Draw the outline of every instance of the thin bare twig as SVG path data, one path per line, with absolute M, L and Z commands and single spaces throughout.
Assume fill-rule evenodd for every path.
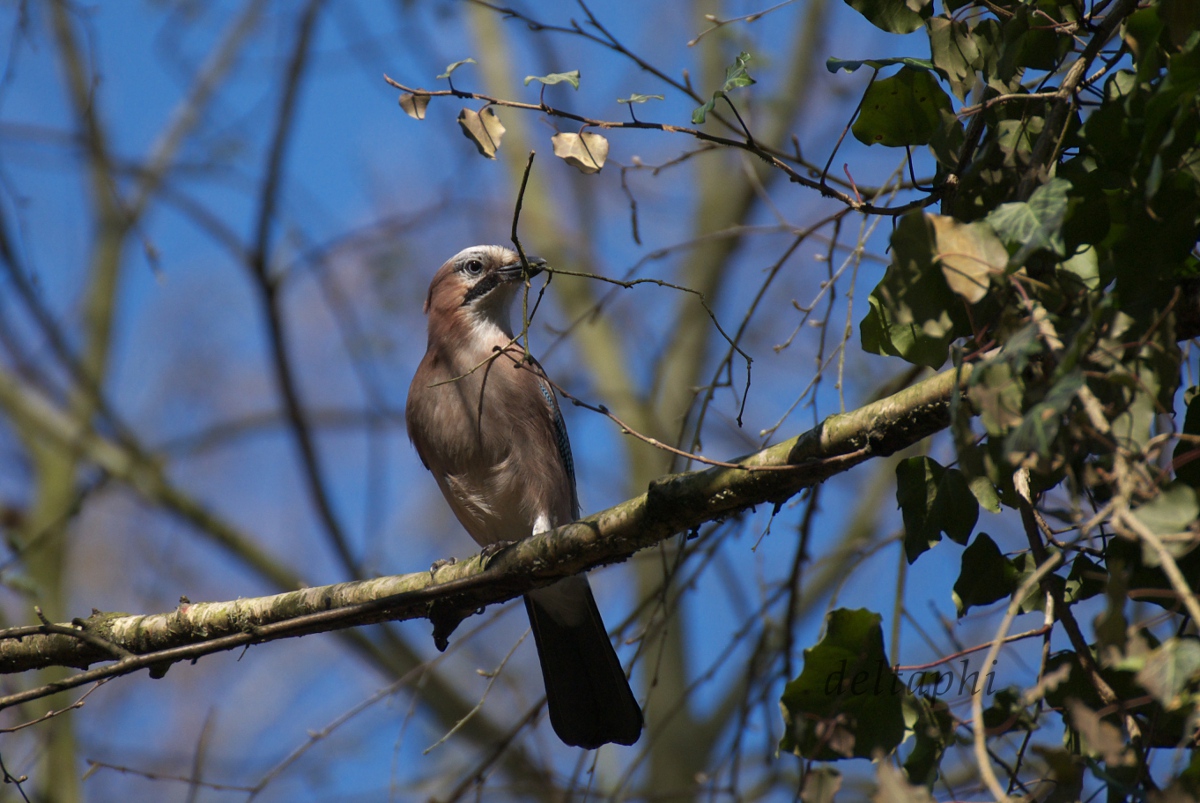
M 818 191 L 824 196 L 836 199 L 852 209 L 868 214 L 899 216 L 912 210 L 928 207 L 941 199 L 941 188 L 919 199 L 894 207 L 879 207 L 834 189 L 824 182 L 811 179 L 788 164 L 779 156 L 750 139 L 741 140 L 724 137 L 688 127 L 642 121 L 616 121 L 595 119 L 546 105 L 507 100 L 479 93 L 468 92 L 452 88 L 445 90 L 429 90 L 407 86 L 384 74 L 387 83 L 403 92 L 429 97 L 450 97 L 479 100 L 497 106 L 538 112 L 603 129 L 655 130 L 686 135 L 707 142 L 749 152 L 786 174 L 790 181 Z
M 1007 631 L 1020 610 L 1021 604 L 1026 597 L 1062 560 L 1062 553 L 1056 552 L 1039 564 L 1037 568 L 1022 584 L 1010 601 L 1000 625 L 984 659 L 983 666 L 991 666 L 998 658 L 999 652 L 1006 640 Z M 982 779 L 998 803 L 1002 803 L 1009 799 L 991 766 L 986 741 L 987 729 L 983 720 L 983 689 L 971 695 L 974 757 Z
M 273 366 L 279 391 L 299 454 L 311 500 L 344 570 L 352 577 L 360 577 L 360 569 L 351 549 L 348 538 L 333 508 L 331 497 L 322 475 L 315 440 L 308 423 L 288 352 L 286 331 L 278 281 L 269 271 L 272 235 L 284 166 L 300 91 L 309 61 L 310 47 L 323 0 L 310 0 L 302 15 L 287 70 L 284 88 L 267 157 L 258 210 L 255 241 L 249 256 L 249 268 L 258 288 L 268 332 Z

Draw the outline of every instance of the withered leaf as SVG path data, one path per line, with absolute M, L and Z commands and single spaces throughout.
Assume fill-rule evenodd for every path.
M 465 136 L 472 140 L 481 154 L 495 160 L 495 154 L 500 146 L 501 139 L 506 130 L 498 117 L 489 106 L 481 112 L 476 112 L 470 109 L 464 108 L 460 113 L 457 120 Z
M 426 109 L 430 100 L 430 95 L 407 93 L 402 93 L 399 98 L 399 104 L 406 114 L 414 119 L 421 120 L 425 119 Z
M 591 132 L 585 132 L 581 134 L 571 133 L 559 133 L 551 138 L 555 155 L 585 174 L 600 172 L 608 155 L 609 143 L 605 137 Z

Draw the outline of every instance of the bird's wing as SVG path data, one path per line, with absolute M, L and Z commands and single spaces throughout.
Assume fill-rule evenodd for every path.
M 574 465 L 568 434 L 562 414 L 553 389 L 545 379 L 544 374 L 540 374 L 537 378 L 538 386 L 546 402 L 553 426 L 557 449 L 569 479 L 571 494 L 572 514 L 573 518 L 578 518 L 580 511 Z

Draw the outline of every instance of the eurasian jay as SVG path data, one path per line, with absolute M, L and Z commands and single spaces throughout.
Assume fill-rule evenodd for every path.
M 406 413 L 408 433 L 424 465 L 430 470 L 448 504 L 469 534 L 482 546 L 518 540 L 578 519 L 579 509 L 570 444 L 556 397 L 542 369 L 513 337 L 511 305 L 526 278 L 540 272 L 545 260 L 529 258 L 526 272 L 517 253 L 500 246 L 476 246 L 463 250 L 441 266 L 432 279 L 424 308 L 428 318 L 428 346 L 409 390 Z M 577 575 L 525 594 L 524 599 L 543 673 L 550 720 L 557 735 L 565 744 L 591 749 L 606 743 L 633 744 L 639 738 L 644 719 L 604 626 L 585 575 Z

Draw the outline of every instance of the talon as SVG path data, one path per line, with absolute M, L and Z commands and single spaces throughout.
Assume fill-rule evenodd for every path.
M 453 565 L 458 561 L 452 557 L 447 559 L 439 559 L 433 562 L 429 571 L 431 575 L 435 574 L 440 569 L 446 566 Z
M 481 550 L 481 556 L 485 563 L 516 543 L 516 541 L 498 541 L 485 545 Z

